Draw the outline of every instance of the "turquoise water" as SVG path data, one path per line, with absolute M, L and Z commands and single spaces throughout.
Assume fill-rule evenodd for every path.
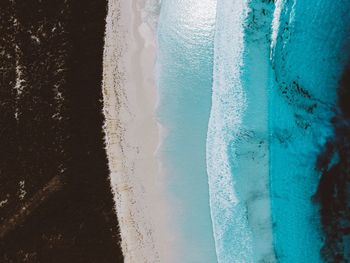
M 160 104 L 158 110 L 159 121 L 163 127 L 165 138 L 160 150 L 163 157 L 163 164 L 165 168 L 172 205 L 173 217 L 177 223 L 174 227 L 179 235 L 180 248 L 177 262 L 204 262 L 212 263 L 216 262 L 215 247 L 212 232 L 212 225 L 210 215 L 208 191 L 208 181 L 206 169 L 205 147 L 206 143 L 206 134 L 211 104 L 212 72 L 215 11 L 215 0 L 163 0 L 162 4 L 158 27 L 158 84 L 160 96 Z
M 272 54 L 273 68 L 269 115 L 271 136 L 270 147 L 270 172 L 272 192 L 272 213 L 274 224 L 274 239 L 276 252 L 279 262 L 322 262 L 320 252 L 323 242 L 318 207 L 311 200 L 318 186 L 320 174 L 316 170 L 316 159 L 325 143 L 326 139 L 332 135 L 330 120 L 333 115 L 336 102 L 336 89 L 348 55 L 344 54 L 350 17 L 345 10 L 349 10 L 349 3 L 345 1 L 336 1 L 324 0 L 315 2 L 293 0 L 295 1 L 284 1 L 280 21 L 280 26 L 275 47 Z
M 213 99 L 207 139 L 207 157 L 210 191 L 211 206 L 217 255 L 220 262 L 275 262 L 273 245 L 269 185 L 268 118 L 268 91 L 270 72 L 269 52 L 273 3 L 222 0 L 218 2 L 215 41 Z
M 178 262 L 217 262 L 221 263 L 278 262 L 288 263 L 311 262 L 323 262 L 321 255 L 324 237 L 320 221 L 319 208 L 313 198 L 319 183 L 320 174 L 316 169 L 316 160 L 333 131 L 330 121 L 335 112 L 337 97 L 336 90 L 342 72 L 349 56 L 347 46 L 350 23 L 350 2 L 325 0 L 316 1 L 282 0 L 271 1 L 267 0 L 236 1 L 232 0 L 163 0 L 158 30 L 158 85 L 160 93 L 159 120 L 166 132 L 161 150 L 164 166 L 169 177 L 168 187 L 173 203 L 176 228 L 182 244 Z

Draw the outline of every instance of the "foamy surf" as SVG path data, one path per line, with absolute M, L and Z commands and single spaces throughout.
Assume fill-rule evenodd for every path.
M 210 202 L 218 262 L 275 262 L 272 233 L 269 180 L 268 125 L 268 94 L 270 79 L 270 68 L 269 55 L 270 39 L 266 37 L 271 33 L 272 12 L 274 8 L 273 3 L 253 1 L 248 2 L 242 1 L 219 1 L 218 6 L 216 26 L 213 91 L 212 106 L 207 139 L 207 161 L 209 178 Z
M 284 4 L 284 0 L 276 0 L 275 2 L 275 6 L 272 23 L 271 43 L 271 48 L 270 56 L 271 60 L 273 55 L 272 53 L 275 47 L 280 26 L 280 21 L 282 9 Z
M 246 100 L 241 79 L 241 73 L 243 62 L 244 34 L 244 22 L 247 16 L 248 8 L 246 1 L 236 1 L 224 0 L 217 3 L 216 26 L 214 45 L 214 58 L 212 103 L 207 136 L 207 168 L 209 184 L 210 204 L 217 258 L 219 263 L 248 262 L 253 262 L 252 234 L 249 228 L 246 213 L 246 208 L 239 195 L 231 172 L 230 155 L 230 148 L 234 146 L 234 142 L 240 132 L 242 123 L 242 116 L 246 107 Z

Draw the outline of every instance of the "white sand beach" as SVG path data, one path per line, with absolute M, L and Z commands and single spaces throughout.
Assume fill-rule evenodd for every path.
M 106 147 L 109 161 L 111 184 L 115 199 L 115 204 L 119 222 L 123 253 L 125 258 L 125 262 L 169 262 L 175 262 L 176 249 L 175 234 L 171 232 L 171 220 L 165 192 L 165 177 L 160 171 L 160 166 L 157 155 L 157 150 L 159 146 L 160 130 L 156 120 L 157 91 L 154 77 L 156 53 L 155 25 L 159 11 L 158 0 L 132 0 L 128 1 L 110 0 L 106 22 L 103 87 L 106 143 Z

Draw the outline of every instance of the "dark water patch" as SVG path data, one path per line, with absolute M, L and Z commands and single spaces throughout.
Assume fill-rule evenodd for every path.
M 321 155 L 318 157 L 317 168 L 321 173 L 320 182 L 314 199 L 320 203 L 321 220 L 325 237 L 325 242 L 322 249 L 322 255 L 326 262 L 350 262 L 350 243 L 349 245 L 350 237 L 350 103 L 350 65 L 345 70 L 338 89 L 338 101 L 339 109 L 336 116 L 332 120 L 334 132 L 334 136 L 328 140 Z
M 109 183 L 107 161 L 103 140 L 102 90 L 101 92 L 103 43 L 107 1 L 67 1 L 52 0 L 8 1 L 0 1 L 0 131 L 0 262 L 122 262 L 117 225 Z
M 261 1 L 256 1 L 249 4 L 249 8 L 247 17 L 245 21 L 245 35 L 244 37 L 246 42 L 261 42 L 270 43 L 271 35 L 271 23 L 274 7 L 273 0 L 259 0 Z

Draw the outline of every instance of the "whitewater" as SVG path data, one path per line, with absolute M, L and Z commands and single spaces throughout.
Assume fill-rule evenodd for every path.
M 209 179 L 210 201 L 217 255 L 219 262 L 274 262 L 274 253 L 272 243 L 272 225 L 270 215 L 268 133 L 268 121 L 267 117 L 268 109 L 267 98 L 269 78 L 269 43 L 266 37 L 270 31 L 273 6 L 255 1 L 219 1 L 217 7 L 217 14 L 215 40 L 214 74 L 212 105 L 207 138 L 207 166 Z M 260 15 L 263 9 L 267 11 L 265 16 Z

